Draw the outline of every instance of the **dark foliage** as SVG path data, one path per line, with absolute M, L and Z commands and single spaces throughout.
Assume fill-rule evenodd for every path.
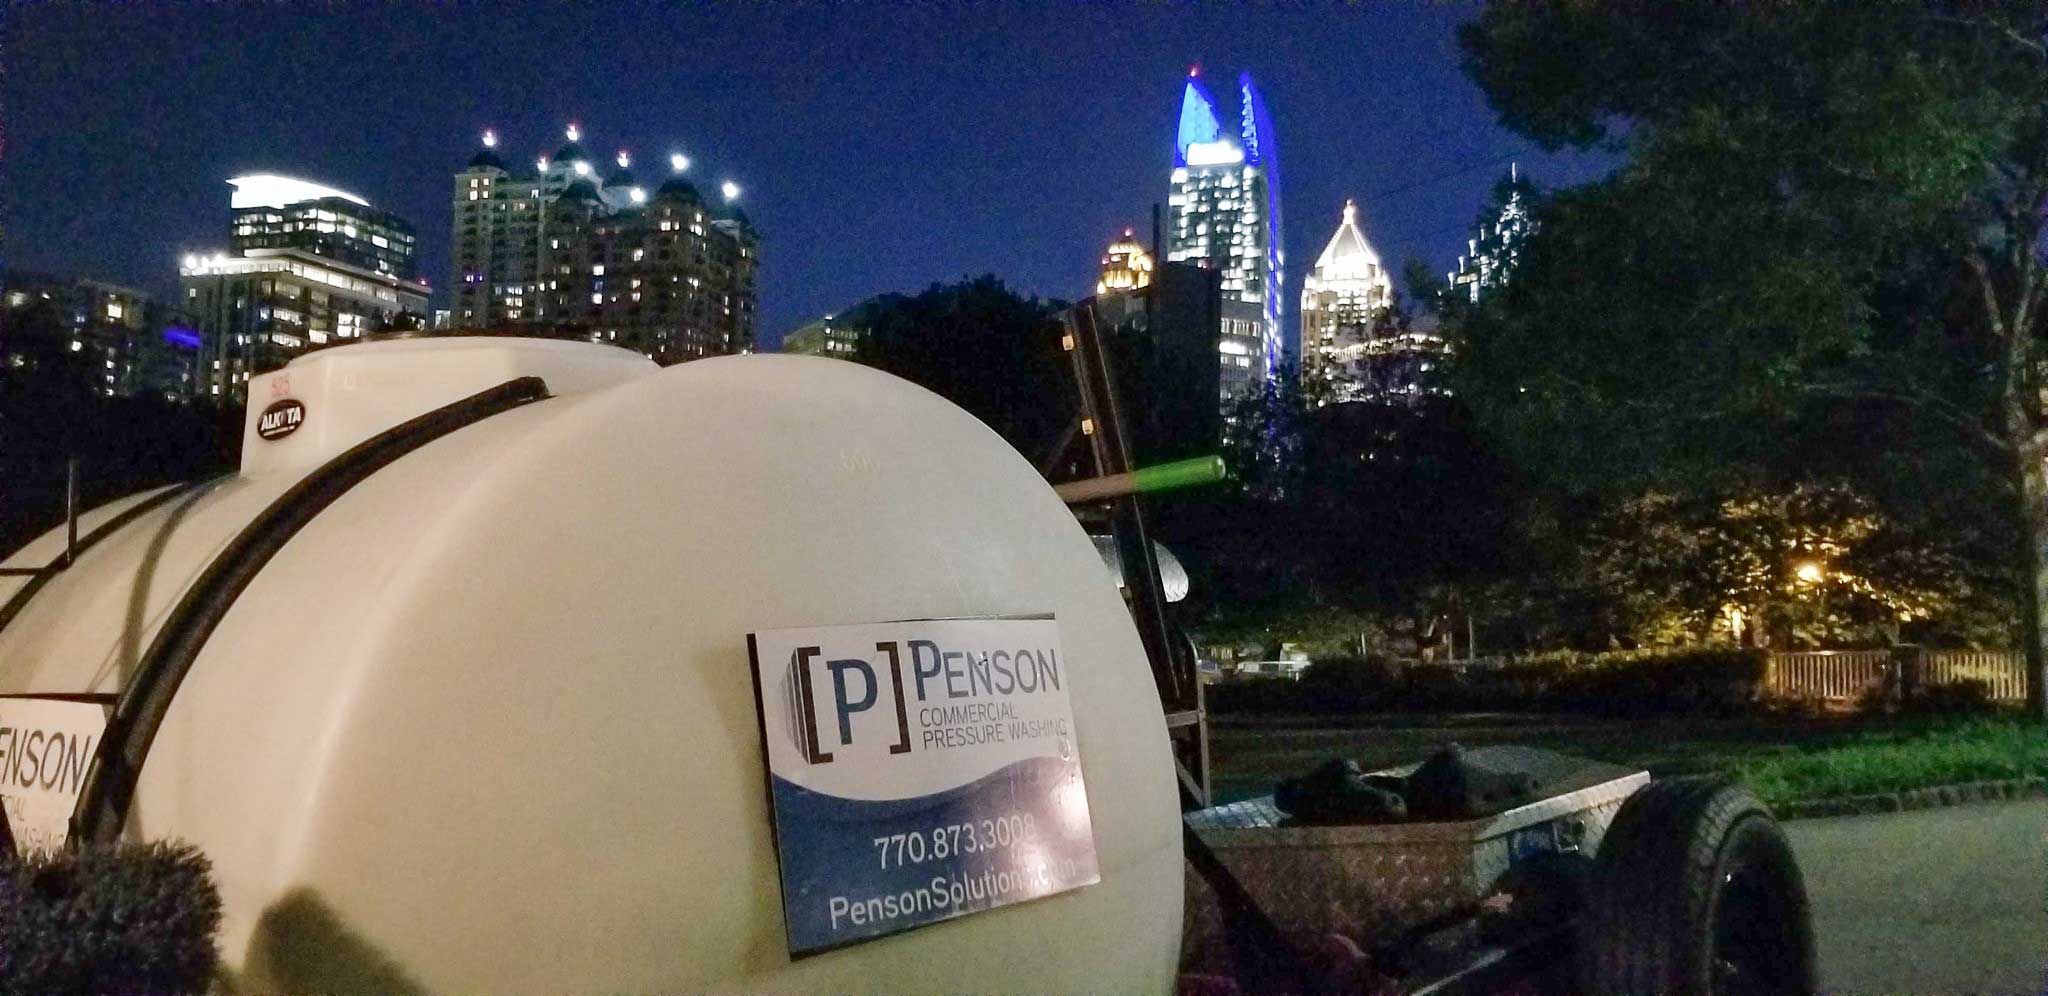
M 48 994 L 176 994 L 206 992 L 217 961 L 213 937 L 220 924 L 220 900 L 208 860 L 191 845 L 160 843 L 95 847 L 35 854 L 0 868 L 0 992 Z
M 237 464 L 242 418 L 241 407 L 172 402 L 159 397 L 109 398 L 92 391 L 89 379 L 65 376 L 63 367 L 47 364 L 21 371 L 0 371 L 0 557 L 6 556 L 39 533 L 63 522 L 66 457 L 79 458 L 83 509 L 151 487 L 225 472 Z
M 2048 505 L 2040 377 L 2048 267 L 2040 248 L 2048 200 L 2048 22 L 2039 3 L 1676 3 L 1656 6 L 1592 0 L 1493 4 L 1460 31 L 1468 70 L 1508 126 L 1545 146 L 1598 147 L 1627 156 L 1611 176 L 1551 196 L 1508 287 L 1447 326 L 1460 350 L 1461 389 L 1509 440 L 1521 461 L 1575 487 L 1720 497 L 1783 494 L 1800 485 L 1844 486 L 1872 499 L 1901 532 L 1893 549 L 1947 545 L 1967 590 L 2004 596 L 2038 680 L 2048 599 Z M 2029 680 L 2036 713 L 2043 709 L 2040 681 Z
M 1664 714 L 1729 715 L 1749 709 L 1757 699 L 1766 661 L 1761 651 L 1729 649 L 1694 649 L 1677 651 L 1598 654 L 1549 654 L 1495 668 L 1460 668 L 1440 665 L 1400 664 L 1366 658 L 1334 658 L 1313 664 L 1298 682 L 1254 681 L 1217 686 L 1209 695 L 1210 706 L 1219 713 L 1315 713 L 1485 711 L 1536 711 L 1625 716 Z
M 1017 295 L 994 276 L 985 275 L 956 284 L 934 285 L 916 296 L 884 295 L 860 305 L 869 329 L 858 360 L 915 382 L 974 414 L 1034 462 L 1041 460 L 1071 419 L 1074 404 L 1060 344 L 1057 304 Z

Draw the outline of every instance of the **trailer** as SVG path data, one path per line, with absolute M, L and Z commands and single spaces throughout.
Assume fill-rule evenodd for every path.
M 1491 805 L 1476 797 L 1467 811 L 1402 813 L 1320 822 L 1282 811 L 1272 796 L 1217 805 L 1209 792 L 1208 718 L 1193 649 L 1165 637 L 1147 641 L 1157 691 L 1174 730 L 1189 880 L 1181 990 L 1223 993 L 1454 993 L 1665 994 L 1781 996 L 1814 992 L 1817 984 L 1811 919 L 1802 879 L 1788 841 L 1767 809 L 1742 787 L 1711 779 L 1652 781 L 1647 772 L 1515 746 L 1460 752 L 1446 771 L 1470 780 L 1520 781 L 1525 791 Z M 1074 415 L 1094 479 L 1060 487 L 1083 520 L 1105 524 L 1131 567 L 1156 575 L 1125 580 L 1127 601 L 1142 634 L 1177 633 L 1157 573 L 1140 503 L 1146 494 L 1201 482 L 1181 467 L 1145 488 L 1133 468 L 1113 371 L 1092 309 L 1084 303 L 1064 313 L 1065 337 L 1081 408 Z M 1361 792 L 1409 785 L 1427 765 L 1419 763 L 1348 777 Z M 1289 662 L 1267 662 L 1276 676 L 1299 676 Z
M 595 344 L 509 338 L 400 338 L 317 351 L 253 379 L 239 471 L 82 511 L 0 564 L 0 847 L 68 847 L 119 840 L 185 839 L 211 857 L 224 904 L 221 987 L 231 991 L 1056 991 L 1782 993 L 1812 988 L 1812 938 L 1796 864 L 1771 816 L 1742 790 L 1532 756 L 1481 759 L 1537 778 L 1537 798 L 1465 819 L 1308 826 L 1268 801 L 1213 804 L 1200 662 L 1174 622 L 1141 505 L 1146 493 L 1215 478 L 1212 460 L 1167 471 L 1131 466 L 1109 368 L 1091 323 L 1072 318 L 1067 341 L 1083 405 L 1073 425 L 1089 472 L 1057 487 L 985 426 L 930 392 L 853 363 L 782 355 L 721 358 L 660 370 L 636 354 Z

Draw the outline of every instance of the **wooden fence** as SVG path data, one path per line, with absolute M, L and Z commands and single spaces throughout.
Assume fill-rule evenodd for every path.
M 2025 700 L 2025 655 L 2009 651 L 1928 651 L 1923 654 L 1923 683 L 1929 687 L 1974 680 L 1984 682 L 1992 700 L 2017 702 Z
M 1770 657 L 1764 685 L 1770 693 L 1799 698 L 1851 699 L 1884 686 L 1895 653 L 1889 650 L 1772 653 Z M 2009 651 L 1925 651 L 1919 651 L 1919 687 L 1927 688 L 1969 681 L 1983 682 L 1992 700 L 2014 702 L 2025 700 L 2024 655 Z
M 1882 683 L 1892 654 L 1886 650 L 1869 651 L 1825 651 L 1770 654 L 1764 686 L 1773 694 L 1802 698 L 1853 698 Z

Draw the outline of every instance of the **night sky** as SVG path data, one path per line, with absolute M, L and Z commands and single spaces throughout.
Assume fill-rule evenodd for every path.
M 1480 92 L 1460 74 L 1453 30 L 1470 6 L 1263 9 L 1249 5 L 1085 6 L 1053 2 L 1039 6 L 467 5 L 456 7 L 29 4 L 0 13 L 2 265 L 115 281 L 170 295 L 180 253 L 225 247 L 230 175 L 269 170 L 329 183 L 410 219 L 420 232 L 422 274 L 440 291 L 448 282 L 451 179 L 492 127 L 514 165 L 553 151 L 574 119 L 593 153 L 632 149 L 643 180 L 680 149 L 702 189 L 732 178 L 764 240 L 759 288 L 762 342 L 771 349 L 788 329 L 873 294 L 991 271 L 1026 293 L 1073 299 L 1090 294 L 1101 248 L 1126 225 L 1147 231 L 1150 204 L 1165 201 L 1182 79 L 1198 62 L 1230 115 L 1238 71 L 1248 69 L 1263 87 L 1278 137 L 1292 314 L 1302 274 L 1334 229 L 1345 197 L 1358 198 L 1367 237 L 1395 269 L 1410 255 L 1450 268 L 1493 181 L 1513 157 L 1545 187 L 1584 181 L 1606 168 L 1596 156 L 1543 156 L 1497 125 Z

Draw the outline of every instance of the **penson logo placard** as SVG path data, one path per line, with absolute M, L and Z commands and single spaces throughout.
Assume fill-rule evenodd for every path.
M 1070 703 L 1070 668 L 1052 617 L 926 620 L 756 632 L 748 637 L 769 778 L 789 949 L 800 956 L 1101 881 Z

